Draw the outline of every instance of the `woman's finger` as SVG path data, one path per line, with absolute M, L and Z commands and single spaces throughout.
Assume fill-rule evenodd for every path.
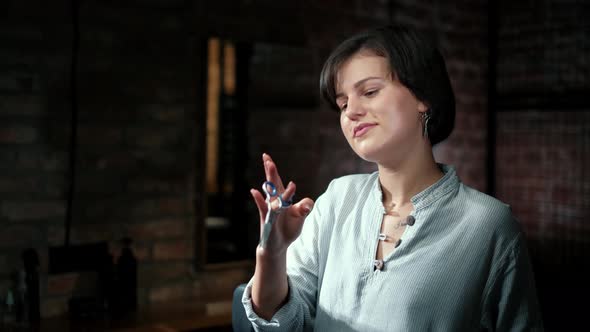
M 267 208 L 268 208 L 265 200 L 261 193 L 257 190 L 255 189 L 251 189 L 250 192 L 254 200 L 259 212 L 260 218 L 260 223 L 263 224 L 267 213 Z
M 294 196 L 296 190 L 296 186 L 294 182 L 290 181 L 285 189 L 285 191 L 281 194 L 284 201 L 291 201 L 293 196 Z
M 263 153 L 263 162 L 266 176 L 266 180 L 274 183 L 276 187 L 279 192 L 284 192 L 284 186 L 282 181 L 279 175 L 276 165 L 272 159 L 269 154 Z

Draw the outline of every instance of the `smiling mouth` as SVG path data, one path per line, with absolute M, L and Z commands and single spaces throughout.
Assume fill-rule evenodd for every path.
M 360 137 L 367 133 L 369 130 L 376 126 L 376 124 L 362 124 L 354 128 L 354 132 L 353 137 Z

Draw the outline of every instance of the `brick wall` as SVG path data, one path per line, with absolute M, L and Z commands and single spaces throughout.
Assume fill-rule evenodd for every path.
M 132 236 L 139 261 L 139 304 L 188 298 L 204 301 L 225 301 L 235 285 L 248 279 L 251 266 L 211 270 L 196 265 L 203 247 L 199 233 L 203 202 L 202 189 L 203 127 L 202 42 L 210 33 L 243 42 L 276 44 L 297 49 L 298 58 L 297 90 L 293 89 L 288 77 L 280 77 L 272 104 L 257 104 L 250 117 L 249 136 L 250 162 L 246 174 L 252 187 L 257 187 L 263 175 L 259 162 L 261 151 L 272 153 L 285 176 L 300 183 L 299 195 L 318 196 L 333 177 L 356 172 L 372 171 L 373 167 L 354 156 L 341 134 L 337 117 L 318 102 L 316 81 L 323 61 L 336 42 L 362 28 L 392 21 L 413 25 L 425 31 L 435 31 L 446 58 L 457 97 L 457 127 L 450 139 L 435 149 L 438 160 L 456 165 L 463 181 L 479 189 L 485 189 L 487 18 L 485 1 L 448 4 L 438 0 L 422 5 L 409 1 L 243 1 L 186 2 L 182 1 L 136 1 L 124 4 L 97 0 L 81 2 L 77 78 L 79 118 L 76 186 L 71 234 L 72 244 L 107 241 L 116 259 L 122 236 Z M 11 272 L 20 266 L 20 250 L 34 246 L 41 255 L 43 316 L 63 314 L 69 299 L 83 276 L 73 273 L 48 275 L 48 247 L 63 245 L 68 183 L 71 103 L 72 15 L 68 1 L 45 3 L 30 1 L 8 1 L 1 4 L 0 96 L 0 294 L 5 294 Z M 268 136 L 263 128 L 274 128 Z
M 482 191 L 486 191 L 486 165 L 487 87 L 488 49 L 487 12 L 487 1 L 455 1 L 448 3 L 441 1 L 424 2 L 404 1 L 394 1 L 394 21 L 402 23 L 411 24 L 435 35 L 442 49 L 456 97 L 456 119 L 454 132 L 448 139 L 434 148 L 435 156 L 438 161 L 454 165 L 462 181 L 468 185 Z
M 499 5 L 498 72 L 497 158 L 496 165 L 498 197 L 511 205 L 516 216 L 521 222 L 528 238 L 547 330 L 576 330 L 585 314 L 582 307 L 561 304 L 586 300 L 590 294 L 587 287 L 590 231 L 588 220 L 590 213 L 590 179 L 588 175 L 590 146 L 590 106 L 586 100 L 590 81 L 588 38 L 590 30 L 585 20 L 590 10 L 587 3 L 580 1 L 511 2 L 502 0 Z
M 194 105 L 198 102 L 190 95 L 192 81 L 189 34 L 182 7 L 150 5 L 120 6 L 112 2 L 83 1 L 79 10 L 79 43 L 77 75 L 78 122 L 76 184 L 72 215 L 71 245 L 107 241 L 116 259 L 122 237 L 131 235 L 139 262 L 140 303 L 194 295 L 195 291 L 173 292 L 190 288 L 200 281 L 193 278 L 194 230 L 193 180 L 195 175 L 194 134 Z M 64 245 L 64 223 L 69 176 L 69 149 L 71 130 L 71 77 L 73 25 L 69 2 L 46 5 L 32 1 L 26 3 L 13 1 L 3 5 L 2 38 L 5 43 L 0 54 L 0 65 L 3 69 L 0 81 L 0 142 L 2 146 L 1 201 L 0 222 L 2 226 L 1 256 L 6 262 L 0 268 L 1 294 L 5 294 L 9 273 L 20 266 L 20 249 L 31 246 L 38 250 L 42 258 L 42 314 L 47 317 L 66 311 L 67 301 L 82 281 L 83 275 L 76 273 L 48 275 L 48 247 Z M 173 290 L 165 289 L 174 284 Z
M 440 1 L 422 4 L 411 1 L 374 1 L 369 4 L 361 1 L 347 1 L 345 5 L 329 2 L 315 3 L 298 11 L 307 23 L 303 29 L 308 47 L 314 52 L 308 57 L 310 64 L 305 74 L 315 75 L 311 82 L 315 83 L 323 62 L 331 50 L 339 41 L 360 29 L 389 22 L 407 24 L 434 35 L 442 50 L 456 95 L 457 107 L 457 117 L 454 132 L 448 140 L 435 147 L 435 156 L 438 161 L 455 165 L 463 181 L 469 185 L 481 190 L 486 190 L 486 164 L 487 68 L 487 2 L 467 2 L 462 5 L 450 4 Z M 252 132 L 262 132 L 261 128 L 272 126 L 285 127 L 285 131 L 279 130 L 282 134 L 295 135 L 289 138 L 281 135 L 281 140 L 273 140 L 272 136 L 263 137 L 259 134 L 253 137 L 254 152 L 266 151 L 275 155 L 286 174 L 293 174 L 296 180 L 304 184 L 302 192 L 310 192 L 312 197 L 322 192 L 332 178 L 354 172 L 369 172 L 375 169 L 374 165 L 364 162 L 351 151 L 340 130 L 338 116 L 320 104 L 319 112 L 309 113 L 300 107 L 290 110 L 287 102 L 279 113 L 273 110 L 271 114 L 256 113 Z M 294 142 L 300 142 L 300 149 L 295 150 L 296 158 L 290 159 L 288 151 L 293 150 Z M 301 163 L 316 165 L 301 172 Z M 252 168 L 258 168 L 258 177 L 262 173 L 257 163 Z M 254 154 L 255 164 L 259 161 L 258 154 Z M 305 86 L 317 90 L 317 86 Z M 313 179 L 308 187 L 308 179 Z

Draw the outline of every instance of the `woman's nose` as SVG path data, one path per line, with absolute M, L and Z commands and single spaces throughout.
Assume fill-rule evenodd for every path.
M 346 116 L 351 119 L 355 119 L 365 114 L 366 112 L 364 106 L 360 103 L 354 99 L 352 99 L 352 98 L 348 100 L 347 105 L 345 112 Z

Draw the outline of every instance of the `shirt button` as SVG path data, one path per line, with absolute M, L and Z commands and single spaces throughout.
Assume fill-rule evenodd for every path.
M 410 215 L 406 218 L 406 224 L 410 226 L 413 226 L 415 224 L 415 220 L 414 216 Z
M 384 264 L 383 260 L 375 260 L 374 263 L 374 268 L 377 270 L 381 271 L 383 268 Z
M 401 244 L 402 240 L 401 239 L 397 239 L 399 240 L 395 243 L 395 248 L 396 248 Z

